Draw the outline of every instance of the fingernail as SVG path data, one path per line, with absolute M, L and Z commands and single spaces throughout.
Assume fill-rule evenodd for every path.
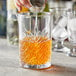
M 20 7 L 19 6 L 18 11 L 20 11 Z

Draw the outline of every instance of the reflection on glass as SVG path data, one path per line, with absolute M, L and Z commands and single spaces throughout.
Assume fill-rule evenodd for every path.
M 18 35 L 19 37 L 18 32 L 18 23 L 16 15 L 17 15 L 16 6 L 15 8 L 14 0 L 7 0 L 7 40 L 10 46 L 11 45 L 18 45 L 18 40 L 19 38 Z
M 67 22 L 66 9 L 65 11 L 62 7 L 62 9 L 58 9 L 56 8 L 54 12 L 55 13 L 54 18 L 54 25 L 52 33 L 54 40 L 55 38 L 56 44 L 53 48 L 53 51 L 60 52 L 65 52 L 69 50 L 68 48 L 63 45 L 64 40 L 67 38 L 68 34 L 67 35 L 67 30 L 66 25 L 67 27 Z
M 69 12 L 68 13 L 68 30 L 69 38 L 68 36 L 70 43 L 71 43 L 73 48 L 67 53 L 69 56 L 75 56 L 76 58 L 76 11 L 71 11 Z

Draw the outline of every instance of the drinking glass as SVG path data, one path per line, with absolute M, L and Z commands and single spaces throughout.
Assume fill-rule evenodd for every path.
M 71 56 L 75 56 L 76 58 L 76 11 L 69 11 L 68 14 L 68 36 L 69 34 L 68 38 L 71 44 L 72 48 L 67 54 L 67 55 Z
M 51 65 L 51 61 L 52 45 L 52 38 L 51 33 L 53 17 L 52 14 L 51 15 L 48 11 L 47 13 L 45 12 L 41 13 L 40 12 L 36 18 L 36 14 L 34 13 L 24 13 L 18 14 L 19 31 L 19 40 L 20 54 L 19 52 L 20 58 L 20 65 L 24 68 L 40 69 L 50 67 Z M 37 17 L 37 21 L 36 23 L 36 19 Z
M 46 2 L 48 1 L 46 0 L 29 0 L 29 1 L 32 6 L 33 7 L 29 8 L 32 12 L 40 12 L 44 10 Z
M 66 28 L 67 24 L 68 19 L 67 21 L 67 15 L 66 10 L 62 8 L 63 9 L 59 9 L 58 8 L 54 9 L 54 14 L 55 12 L 54 17 L 54 25 L 52 33 L 52 35 L 56 42 L 56 44 L 53 48 L 53 51 L 60 52 L 65 52 L 69 50 L 68 48 L 63 45 L 64 40 L 67 39 L 68 34 L 67 33 L 67 26 Z
M 7 39 L 8 45 L 13 46 L 18 46 L 19 42 L 19 38 L 18 29 L 18 23 L 16 15 L 17 14 L 16 9 L 14 2 L 14 0 L 7 0 Z

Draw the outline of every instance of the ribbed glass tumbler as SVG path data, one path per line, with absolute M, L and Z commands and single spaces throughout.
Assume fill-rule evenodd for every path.
M 19 31 L 19 44 L 20 52 L 19 50 L 20 60 L 20 65 L 24 68 L 39 69 L 41 69 L 46 68 L 51 66 L 51 61 L 52 45 L 52 38 L 51 33 L 53 21 L 53 15 L 51 13 L 47 12 L 48 13 L 44 12 L 43 13 L 39 13 L 38 15 L 34 13 L 24 13 L 18 14 Z

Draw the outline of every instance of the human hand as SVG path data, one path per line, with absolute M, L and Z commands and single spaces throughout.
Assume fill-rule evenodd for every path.
M 22 5 L 23 6 L 27 8 L 30 8 L 31 6 L 30 2 L 28 1 L 30 0 L 13 0 L 15 1 L 15 5 L 18 10 L 20 11 L 22 9 Z

